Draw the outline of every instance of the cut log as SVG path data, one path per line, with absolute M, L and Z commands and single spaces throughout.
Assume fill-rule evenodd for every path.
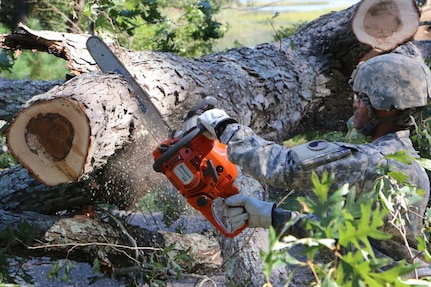
M 90 143 L 90 129 L 89 120 L 79 102 L 71 99 L 52 99 L 50 100 L 41 100 L 19 113 L 13 122 L 9 130 L 8 137 L 9 147 L 14 156 L 24 166 L 39 180 L 48 185 L 55 185 L 60 183 L 76 181 L 82 173 L 86 162 Z
M 68 88 L 57 87 L 44 94 L 35 97 L 16 115 L 9 128 L 7 136 L 8 146 L 15 158 L 37 179 L 47 185 L 55 185 L 79 180 L 106 163 L 106 159 L 129 142 L 135 128 L 138 124 L 139 108 L 128 86 L 127 82 L 117 75 L 104 75 L 102 78 L 98 77 L 99 82 L 95 86 L 93 80 L 95 76 L 90 73 L 71 80 L 68 84 Z M 115 86 L 115 93 L 111 88 Z
M 387 51 L 392 49 L 412 38 L 416 32 L 419 24 L 419 12 L 413 0 L 386 0 L 382 1 L 368 0 L 362 0 L 357 9 L 353 18 L 352 25 L 353 30 L 358 40 L 363 43 L 371 46 L 372 48 Z

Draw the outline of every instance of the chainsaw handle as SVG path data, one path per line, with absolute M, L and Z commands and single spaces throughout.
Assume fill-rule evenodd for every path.
M 184 120 L 184 122 L 195 116 L 199 114 L 201 114 L 203 113 L 198 111 L 200 110 L 204 110 L 203 111 L 207 110 L 212 109 L 216 106 L 217 102 L 217 100 L 216 98 L 211 96 L 207 96 L 200 102 L 190 109 L 190 110 Z
M 207 130 L 206 129 L 203 125 L 199 125 L 194 129 L 193 129 L 185 135 L 177 142 L 169 147 L 166 151 L 162 153 L 160 157 L 155 161 L 153 165 L 153 169 L 157 172 L 161 172 L 161 166 L 168 160 L 176 153 L 181 149 L 188 144 L 196 137 Z
M 241 233 L 248 225 L 248 222 L 246 221 L 243 226 L 238 229 L 232 231 L 227 229 L 229 228 L 224 224 L 214 207 L 216 198 L 214 200 L 209 197 L 205 195 L 199 195 L 195 197 L 191 197 L 187 199 L 188 203 L 193 206 L 196 210 L 200 211 L 203 216 L 224 236 L 230 238 L 234 237 Z M 219 198 L 220 201 L 224 199 Z

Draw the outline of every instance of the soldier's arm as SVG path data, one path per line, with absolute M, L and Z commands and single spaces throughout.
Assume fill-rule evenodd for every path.
M 310 236 L 310 231 L 305 228 L 305 218 L 312 218 L 317 219 L 317 217 L 311 214 L 304 215 L 297 212 L 283 209 L 279 208 L 274 208 L 272 212 L 272 225 L 275 230 L 277 235 L 283 233 L 283 235 L 292 235 L 298 238 L 302 238 Z
M 229 124 L 221 135 L 220 140 L 228 145 L 228 155 L 230 160 L 234 163 L 240 166 L 248 173 L 257 179 L 278 187 L 299 188 L 303 190 L 312 188 L 311 177 L 311 172 L 320 166 L 320 171 L 325 171 L 338 172 L 337 169 L 333 169 L 330 165 L 341 159 L 351 155 L 351 149 L 337 144 L 319 140 L 314 141 L 291 148 L 287 148 L 274 142 L 265 140 L 257 135 L 253 130 L 248 127 L 237 124 Z M 354 168 L 350 161 L 338 161 L 337 166 L 342 165 L 342 171 L 337 179 L 343 181 L 352 174 L 349 170 Z M 359 162 L 355 161 L 356 165 L 357 168 Z

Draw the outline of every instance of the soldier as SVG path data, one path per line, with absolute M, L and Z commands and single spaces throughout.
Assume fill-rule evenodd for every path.
M 403 150 L 417 158 L 416 152 L 409 137 L 409 128 L 414 122 L 413 117 L 426 105 L 431 94 L 431 72 L 422 60 L 399 54 L 392 53 L 374 57 L 359 65 L 352 76 L 352 86 L 354 93 L 354 114 L 353 123 L 356 130 L 371 138 L 371 143 L 357 145 L 353 144 L 337 142 L 332 143 L 318 140 L 291 148 L 286 148 L 273 142 L 262 139 L 249 128 L 239 124 L 222 110 L 214 109 L 207 111 L 200 116 L 199 120 L 209 131 L 227 145 L 229 159 L 254 177 L 273 186 L 301 190 L 312 189 L 311 174 L 313 170 L 320 176 L 325 172 L 334 173 L 336 184 L 331 188 L 336 189 L 347 183 L 356 188 L 357 193 L 372 191 L 375 180 L 380 176 L 377 171 L 379 166 L 387 165 L 408 175 L 410 179 L 410 183 L 423 190 L 422 200 L 414 203 L 415 210 L 409 213 L 410 224 L 407 223 L 407 238 L 412 249 L 418 246 L 416 238 L 423 226 L 423 217 L 429 198 L 430 185 L 428 176 L 424 169 L 414 161 L 411 165 L 384 158 L 387 155 Z M 271 224 L 277 232 L 281 231 L 288 220 L 297 213 L 275 207 L 273 203 L 263 201 L 241 194 L 224 199 L 228 207 L 227 213 L 234 227 L 241 227 L 248 219 L 248 226 L 268 228 Z M 392 234 L 392 239 L 384 242 L 372 242 L 374 248 L 396 260 L 412 258 L 404 243 L 403 235 L 389 224 L 385 224 L 384 230 Z M 295 235 L 300 234 L 302 230 L 297 230 Z

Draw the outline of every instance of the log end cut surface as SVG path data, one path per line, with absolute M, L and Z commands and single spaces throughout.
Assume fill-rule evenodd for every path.
M 412 38 L 416 32 L 419 22 L 419 12 L 414 2 L 410 0 L 389 0 L 383 1 L 367 0 L 363 0 L 358 7 L 354 16 L 352 23 L 353 30 L 358 40 L 363 43 L 369 45 L 373 48 L 378 49 L 383 51 L 387 51 L 392 49 Z
M 21 111 L 16 117 L 9 128 L 7 139 L 9 148 L 15 157 L 22 165 L 28 169 L 33 176 L 44 184 L 51 185 L 75 181 L 80 177 L 84 168 L 90 143 L 90 127 L 88 118 L 78 102 L 70 99 L 57 98 L 53 100 L 45 100 L 34 103 L 29 107 Z

